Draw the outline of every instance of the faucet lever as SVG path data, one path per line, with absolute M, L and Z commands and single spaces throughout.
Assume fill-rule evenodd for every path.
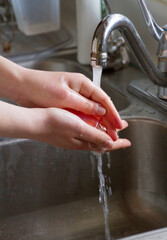
M 150 32 L 154 38 L 158 41 L 160 41 L 162 35 L 164 31 L 163 28 L 160 27 L 155 21 L 151 14 L 146 5 L 145 0 L 138 0 L 138 2 L 142 11 L 142 12 L 144 16 L 144 18 Z
M 145 0 L 138 0 L 138 2 L 141 8 L 144 18 L 149 30 L 154 38 L 158 41 L 159 44 L 157 53 L 158 59 L 158 67 L 162 73 L 163 73 L 167 74 L 167 25 L 164 25 L 162 29 L 155 21 L 148 9 L 146 5 Z M 167 87 L 158 86 L 158 97 L 165 100 L 167 99 Z

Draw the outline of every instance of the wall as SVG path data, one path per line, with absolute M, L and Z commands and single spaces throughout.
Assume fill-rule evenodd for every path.
M 75 4 L 76 0 L 69 0 L 71 1 L 65 0 L 60 0 L 61 6 L 61 25 L 65 27 L 71 34 L 73 38 L 73 41 L 71 45 L 70 43 L 70 47 L 72 47 L 76 46 L 76 36 L 77 38 L 76 29 L 76 9 Z

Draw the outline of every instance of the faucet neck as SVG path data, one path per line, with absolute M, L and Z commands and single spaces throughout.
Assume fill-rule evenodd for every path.
M 167 75 L 161 72 L 154 64 L 144 44 L 134 26 L 132 22 L 126 17 L 120 14 L 112 14 L 114 15 L 109 15 L 104 18 L 97 27 L 94 34 L 92 44 L 92 66 L 95 62 L 95 58 L 96 60 L 97 58 L 96 64 L 101 62 L 98 59 L 101 55 L 99 54 L 103 54 L 104 58 L 102 63 L 105 63 L 107 60 L 107 44 L 109 37 L 114 30 L 118 29 L 123 36 L 124 36 L 143 70 L 152 81 L 157 84 L 163 86 L 167 86 Z

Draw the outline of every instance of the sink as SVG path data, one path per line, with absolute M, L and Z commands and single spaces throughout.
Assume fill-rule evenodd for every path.
M 90 152 L 64 150 L 47 144 L 25 139 L 10 139 L 0 139 L 0 240 L 7 240 L 83 240 L 105 240 L 103 209 L 98 199 L 99 191 L 98 187 L 99 183 L 97 169 L 97 159 L 93 159 Z M 112 188 L 112 195 L 108 197 L 110 233 L 113 239 L 134 239 L 153 240 L 153 236 L 167 236 L 167 176 L 166 172 L 167 166 L 166 158 L 167 154 L 166 144 L 167 140 L 167 131 L 166 116 L 162 114 L 145 103 L 144 104 L 125 90 L 130 78 L 137 78 L 141 75 L 136 69 L 130 67 L 119 72 L 104 74 L 102 78 L 102 89 L 110 96 L 123 118 L 125 117 L 129 123 L 129 128 L 119 133 L 121 137 L 131 139 L 132 147 L 127 149 L 119 150 L 103 155 L 103 172 L 105 176 L 107 186 Z M 21 65 L 28 68 L 49 71 L 79 72 L 92 79 L 91 68 L 80 65 L 75 61 L 75 57 L 60 56 L 45 59 L 22 62 Z
M 6 141 L 0 143 L 0 227 L 0 239 L 5 240 L 9 239 L 16 240 L 20 239 L 29 240 L 104 240 L 104 221 L 102 208 L 98 200 L 98 186 L 99 182 L 96 168 L 97 160 L 90 161 L 90 153 L 86 152 L 65 150 L 42 143 L 29 140 L 22 140 L 18 139 Z M 125 150 L 118 150 L 110 153 L 111 168 L 106 167 L 109 160 L 106 154 L 103 157 L 103 171 L 106 177 L 108 185 L 112 187 L 112 196 L 108 197 L 110 230 L 113 238 L 118 239 L 162 228 L 167 227 L 167 173 L 166 175 L 167 163 L 166 159 L 167 153 L 166 143 L 167 141 L 167 126 L 155 120 L 140 118 L 128 118 L 129 128 L 120 133 L 121 137 L 128 137 L 132 142 L 132 147 Z

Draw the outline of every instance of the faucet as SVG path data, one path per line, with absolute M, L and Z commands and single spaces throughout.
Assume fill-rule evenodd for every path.
M 111 68 L 115 70 L 117 70 L 121 69 L 125 67 L 129 64 L 130 60 L 126 44 L 124 38 L 118 34 L 118 32 L 113 31 L 111 34 L 109 39 L 107 48 L 108 60 L 106 67 L 107 68 Z M 104 2 L 104 6 L 105 10 L 106 11 L 102 12 L 102 17 L 112 13 L 112 7 L 111 0 L 102 0 L 102 5 Z M 111 55 L 111 59 L 110 57 Z
M 158 66 L 155 65 L 150 56 L 145 46 L 133 24 L 127 17 L 120 14 L 111 14 L 107 16 L 100 22 L 95 31 L 92 42 L 91 65 L 94 66 L 100 66 L 105 67 L 107 63 L 108 59 L 107 49 L 109 37 L 114 30 L 118 30 L 126 40 L 131 48 L 140 66 L 145 73 L 151 81 L 159 86 L 158 97 L 162 99 L 167 99 L 167 24 L 162 28 L 157 24 L 151 15 L 147 8 L 144 0 L 137 0 L 141 8 L 147 25 L 153 37 L 159 42 L 157 56 L 158 54 Z
M 104 0 L 105 6 L 106 4 L 106 9 L 109 14 L 111 14 L 112 10 L 112 8 L 110 0 Z

